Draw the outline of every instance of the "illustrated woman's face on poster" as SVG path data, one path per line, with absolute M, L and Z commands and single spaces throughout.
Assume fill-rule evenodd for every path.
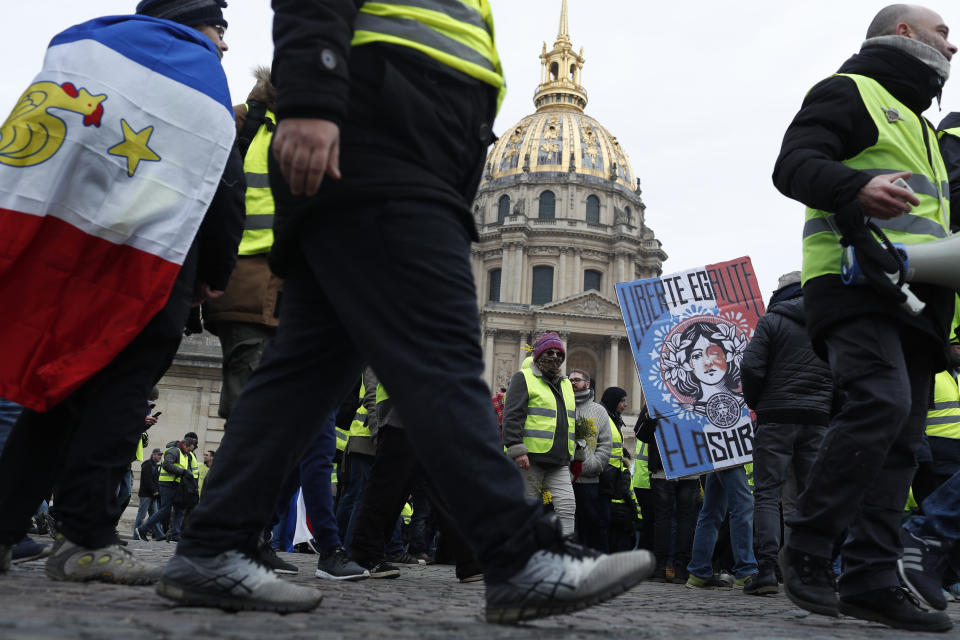
M 700 336 L 691 349 L 689 360 L 693 374 L 702 384 L 713 385 L 720 383 L 726 374 L 728 366 L 725 353 L 722 347 L 710 341 L 705 336 Z

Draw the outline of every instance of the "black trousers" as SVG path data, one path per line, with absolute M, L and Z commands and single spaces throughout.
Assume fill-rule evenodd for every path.
M 852 596 L 871 590 L 900 585 L 895 565 L 900 551 L 900 521 L 917 464 L 916 456 L 921 444 L 931 395 L 932 359 L 902 335 L 899 324 L 884 316 L 864 315 L 833 326 L 826 338 L 829 363 L 844 404 L 828 429 L 798 501 L 797 512 L 787 522 L 791 528 L 790 547 L 815 555 L 830 558 L 835 538 L 845 529 L 849 530 L 841 551 L 846 566 L 838 585 L 842 596 Z
M 365 563 L 378 561 L 383 557 L 384 547 L 392 536 L 398 518 L 413 489 L 423 480 L 423 471 L 403 428 L 383 424 L 378 435 L 377 451 L 358 512 L 350 545 L 352 558 Z M 438 493 L 427 481 L 420 484 L 429 493 L 436 508 L 441 536 L 446 537 L 456 562 L 458 577 L 475 574 L 479 569 L 473 559 L 473 553 L 462 536 L 446 515 L 448 509 L 437 505 Z
M 178 348 L 190 306 L 195 280 L 195 254 L 191 251 L 166 305 L 113 361 L 58 405 L 43 413 L 25 410 L 14 427 L 0 459 L 0 543 L 18 542 L 26 532 L 31 517 L 42 500 L 55 493 L 54 516 L 62 533 L 72 542 L 91 549 L 106 546 L 114 540 L 115 526 L 123 511 L 115 493 L 121 477 L 128 471 L 143 430 L 149 392 L 171 364 Z

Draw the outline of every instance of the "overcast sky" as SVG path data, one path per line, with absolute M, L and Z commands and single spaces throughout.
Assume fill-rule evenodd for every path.
M 799 268 L 803 206 L 779 195 L 769 179 L 782 135 L 806 91 L 858 49 L 871 17 L 887 3 L 864 0 L 809 0 L 792 4 L 755 0 L 736 2 L 653 2 L 637 0 L 568 0 L 571 39 L 586 55 L 582 81 L 591 98 L 586 110 L 620 140 L 642 182 L 648 222 L 670 257 L 663 269 L 668 273 L 746 255 L 752 257 L 766 299 L 781 273 Z M 101 15 L 133 12 L 135 0 L 31 0 L 4 3 L 5 32 L 0 44 L 4 72 L 0 76 L 0 110 L 6 115 L 40 68 L 44 50 L 52 35 L 71 25 Z M 500 135 L 533 110 L 532 97 L 538 78 L 541 43 L 551 46 L 557 34 L 561 0 L 491 0 L 496 21 L 498 45 L 510 88 L 494 129 Z M 270 64 L 272 14 L 267 0 L 232 0 L 225 14 L 230 23 L 226 39 L 231 48 L 223 60 L 235 102 L 242 102 L 251 86 L 250 69 L 257 64 Z M 935 105 L 926 115 L 936 124 L 952 109 L 960 110 L 960 73 L 946 86 L 941 113 Z M 945 2 L 931 5 L 960 36 L 960 5 Z

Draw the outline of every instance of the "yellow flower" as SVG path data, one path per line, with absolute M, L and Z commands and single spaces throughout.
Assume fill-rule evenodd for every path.
M 545 490 L 543 491 L 542 492 L 542 498 L 543 504 L 551 504 L 552 502 L 552 496 L 550 492 Z

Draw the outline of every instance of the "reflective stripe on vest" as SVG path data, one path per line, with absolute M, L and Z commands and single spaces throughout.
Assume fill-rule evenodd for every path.
M 633 479 L 632 484 L 633 488 L 650 489 L 650 476 L 648 462 L 648 444 L 637 439 Z
M 894 243 L 915 244 L 947 237 L 950 213 L 948 176 L 937 142 L 937 134 L 929 124 L 897 100 L 874 79 L 852 74 L 836 74 L 855 81 L 862 101 L 878 130 L 878 138 L 875 144 L 843 162 L 847 167 L 872 174 L 912 171 L 913 176 L 909 182 L 920 202 L 910 212 L 889 220 L 872 219 Z M 830 212 L 808 208 L 804 227 L 802 283 L 818 276 L 841 273 L 841 254 L 840 236 Z
M 608 417 L 612 438 L 612 445 L 611 452 L 608 464 L 613 467 L 620 470 L 624 469 L 623 456 L 623 441 L 622 434 L 619 428 L 612 419 Z
M 349 432 L 339 427 L 335 427 L 336 437 L 336 449 L 340 451 L 344 451 L 346 447 L 349 437 Z
M 356 16 L 352 46 L 381 42 L 410 47 L 458 71 L 492 86 L 498 90 L 498 108 L 505 94 L 505 80 L 495 44 L 492 12 L 488 0 L 383 0 L 365 2 Z
M 361 403 L 356 412 L 355 417 L 350 426 L 349 433 L 349 437 L 371 437 L 371 433 L 369 427 L 365 424 L 367 423 L 368 411 L 363 404 L 365 393 L 365 385 L 361 383 L 359 398 Z
M 199 478 L 199 468 L 195 457 L 191 454 L 186 454 L 177 446 L 171 448 L 177 448 L 179 456 L 178 466 L 189 471 L 195 478 Z M 182 480 L 180 476 L 174 475 L 161 466 L 161 470 L 158 481 L 163 482 L 179 483 Z
M 526 418 L 521 433 L 523 443 L 531 453 L 547 453 L 552 449 L 558 421 L 556 396 L 549 384 L 541 378 L 534 375 L 531 369 L 520 369 L 525 379 L 529 398 Z M 575 449 L 575 400 L 571 382 L 563 377 L 560 381 L 560 389 L 567 415 L 567 434 L 568 454 L 573 457 Z
M 245 199 L 246 215 L 243 234 L 238 251 L 239 255 L 255 255 L 269 252 L 273 244 L 273 224 L 275 209 L 274 199 L 269 185 L 268 164 L 269 149 L 273 134 L 264 123 L 259 129 L 250 144 L 244 159 L 244 169 L 246 184 L 246 194 Z M 276 116 L 268 109 L 264 116 L 276 124 Z
M 926 429 L 927 436 L 960 439 L 960 389 L 956 378 L 948 371 L 942 371 L 936 375 L 934 390 L 934 408 L 927 413 Z

